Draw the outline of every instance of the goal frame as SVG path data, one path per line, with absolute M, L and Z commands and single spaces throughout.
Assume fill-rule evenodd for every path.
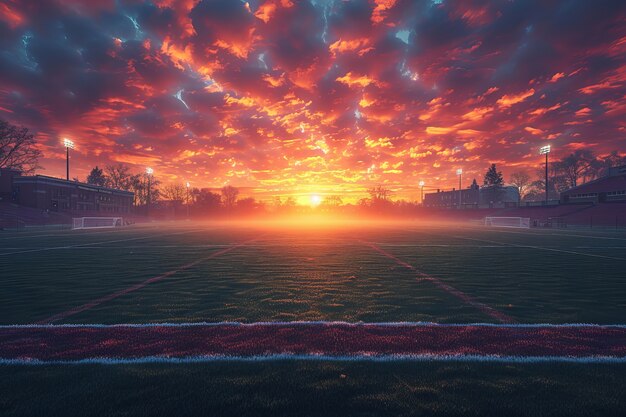
M 491 227 L 517 228 L 525 229 L 530 228 L 530 218 L 524 217 L 518 217 L 496 216 L 486 216 L 484 220 L 484 226 Z
M 78 217 L 72 219 L 72 230 L 93 229 L 113 228 L 120 227 L 124 226 L 123 217 L 110 217 L 100 216 L 98 217 L 92 216 L 88 217 Z

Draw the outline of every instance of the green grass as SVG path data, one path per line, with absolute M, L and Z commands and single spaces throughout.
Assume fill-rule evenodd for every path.
M 203 415 L 230 416 L 403 416 L 432 415 L 447 416 L 462 415 L 553 416 L 607 416 L 623 414 L 626 404 L 622 390 L 626 383 L 626 367 L 622 365 L 530 364 L 526 365 L 419 363 L 319 363 L 286 361 L 270 363 L 225 363 L 182 365 L 101 366 L 85 365 L 62 367 L 4 367 L 0 369 L 0 415 L 27 416 L 74 416 L 97 415 L 134 416 L 180 416 Z
M 62 323 L 107 323 L 329 320 L 377 322 L 388 321 L 426 321 L 456 323 L 493 322 L 497 320 L 427 281 L 418 282 L 415 273 L 361 243 L 371 241 L 389 253 L 522 323 L 624 323 L 626 312 L 626 233 L 613 231 L 486 230 L 482 228 L 406 225 L 383 228 L 342 228 L 330 230 L 271 230 L 208 224 L 156 224 L 111 231 L 34 231 L 0 234 L 0 324 L 30 324 L 188 264 L 235 243 L 258 237 L 257 241 L 65 319 Z M 159 364 L 146 365 L 0 366 L 0 415 L 190 415 L 195 414 L 226 415 L 617 415 L 626 410 L 620 391 L 626 385 L 624 365 L 433 363 L 322 363 L 288 361 L 267 363 Z

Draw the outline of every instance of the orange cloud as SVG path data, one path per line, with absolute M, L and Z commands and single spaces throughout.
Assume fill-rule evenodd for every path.
M 357 38 L 359 39 L 347 40 L 343 40 L 341 39 L 333 43 L 329 46 L 329 50 L 334 54 L 348 52 L 362 49 L 370 43 L 369 38 Z M 372 50 L 369 47 L 368 50 Z
M 357 85 L 363 87 L 365 87 L 371 84 L 377 84 L 376 80 L 373 79 L 365 75 L 358 76 L 353 74 L 352 72 L 348 72 L 347 74 L 342 77 L 336 78 L 336 81 L 343 83 L 351 87 Z
M 501 107 L 507 108 L 511 106 L 522 102 L 535 94 L 535 89 L 530 89 L 526 91 L 516 95 L 505 95 L 501 97 L 501 98 L 497 100 L 497 104 Z
M 380 23 L 384 21 L 387 10 L 391 9 L 395 4 L 397 0 L 375 0 L 376 5 L 372 12 L 371 21 L 376 24 Z
M 528 126 L 523 129 L 530 133 L 534 135 L 541 135 L 545 132 L 542 130 Z
M 590 115 L 591 113 L 591 109 L 587 107 L 585 107 L 575 112 L 576 117 L 586 117 Z
M 549 82 L 553 83 L 558 81 L 560 79 L 566 76 L 565 75 L 563 72 L 559 72 L 561 73 L 555 73 L 551 78 L 549 81 Z
M 427 134 L 434 135 L 441 135 L 449 133 L 454 131 L 455 129 L 454 128 L 446 127 L 440 127 L 428 126 L 425 130 Z
M 0 19 L 8 23 L 10 27 L 14 28 L 21 25 L 24 21 L 24 17 L 20 13 L 15 10 L 11 9 L 8 5 L 4 3 L 0 3 Z

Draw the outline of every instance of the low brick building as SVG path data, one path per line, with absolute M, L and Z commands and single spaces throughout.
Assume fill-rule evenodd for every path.
M 4 169 L 0 177 L 5 179 L 10 176 L 10 184 L 6 181 L 0 179 L 0 195 L 4 201 L 9 201 L 24 206 L 55 212 L 67 212 L 91 214 L 106 214 L 113 215 L 131 213 L 135 193 L 104 187 L 40 175 L 30 176 L 15 175 L 15 170 L 11 174 Z
M 560 201 L 562 204 L 575 203 L 600 203 L 616 201 L 626 201 L 626 164 L 625 166 L 615 167 L 609 169 L 606 176 L 597 179 L 572 188 L 560 194 Z

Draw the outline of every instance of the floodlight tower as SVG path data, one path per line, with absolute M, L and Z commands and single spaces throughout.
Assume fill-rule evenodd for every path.
M 70 170 L 69 166 L 70 156 L 70 149 L 74 149 L 75 147 L 75 143 L 71 140 L 67 138 L 63 138 L 63 144 L 66 149 L 66 180 L 69 181 L 70 177 Z
M 546 146 L 541 147 L 539 151 L 540 155 L 546 154 L 545 155 L 545 203 L 547 206 L 548 202 L 548 156 L 551 151 L 551 147 L 550 145 L 546 145 Z
M 418 184 L 419 184 L 421 191 L 421 196 L 420 200 L 422 205 L 424 205 L 424 189 L 425 183 L 422 179 Z
M 189 196 L 190 186 L 190 182 L 187 181 L 186 184 L 186 201 L 187 215 L 188 220 L 189 218 Z
M 149 215 L 149 211 L 151 203 L 151 178 L 154 172 L 153 168 L 147 167 L 146 170 L 147 178 L 148 182 L 147 193 L 147 197 L 146 204 L 147 212 Z
M 462 176 L 463 170 L 460 168 L 456 170 L 456 173 L 459 177 L 459 208 L 461 207 L 462 203 L 462 189 L 461 191 L 462 183 Z

